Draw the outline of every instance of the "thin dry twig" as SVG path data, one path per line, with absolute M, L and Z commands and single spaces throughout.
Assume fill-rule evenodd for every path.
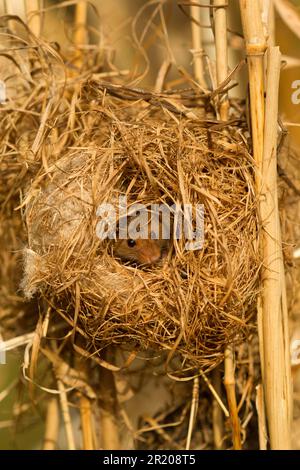
M 232 436 L 233 446 L 236 451 L 242 448 L 241 439 L 240 423 L 238 413 L 236 400 L 235 385 L 235 371 L 234 364 L 235 360 L 234 355 L 234 351 L 232 346 L 227 346 L 225 353 L 225 369 L 224 384 L 226 389 L 229 411 L 230 409 L 230 418 L 232 430 Z
M 201 370 L 200 369 L 200 374 L 204 380 L 212 394 L 218 406 L 223 412 L 226 418 L 227 417 L 228 418 L 229 417 L 229 413 L 221 398 L 220 399 L 220 394 L 216 389 L 211 383 L 208 379 L 205 373 Z
M 191 445 L 191 441 L 193 429 L 194 428 L 197 414 L 199 397 L 199 379 L 197 376 L 194 380 L 192 392 L 192 399 L 190 413 L 189 424 L 186 442 L 186 450 L 189 450 Z

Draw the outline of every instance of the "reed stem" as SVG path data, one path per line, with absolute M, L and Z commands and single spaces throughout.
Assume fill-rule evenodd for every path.
M 235 367 L 234 350 L 233 346 L 227 346 L 225 353 L 225 367 L 224 384 L 226 391 L 231 424 L 232 432 L 232 436 L 233 448 L 236 450 L 240 450 L 242 447 L 241 441 L 240 424 L 238 414 L 236 397 L 235 388 Z
M 221 409 L 215 397 L 214 397 L 212 405 L 212 417 L 213 425 L 214 445 L 215 449 L 220 450 L 223 448 L 224 431 L 224 427 L 223 414 Z M 220 371 L 218 366 L 212 373 L 212 379 L 214 388 L 219 396 L 221 395 L 221 376 Z
M 40 9 L 40 0 L 25 0 L 25 5 L 27 21 L 28 26 L 36 37 L 40 37 L 41 31 L 41 18 L 40 13 L 38 13 Z
M 91 403 L 89 399 L 82 394 L 80 397 L 80 408 L 81 420 L 82 432 L 83 446 L 83 450 L 94 450 L 93 436 L 92 419 L 92 412 Z
M 75 28 L 74 41 L 76 45 L 80 45 L 88 43 L 87 42 L 86 26 L 87 20 L 87 8 L 88 6 L 86 2 L 79 2 L 76 4 L 75 11 Z
M 202 88 L 207 89 L 207 84 L 205 78 L 203 62 L 203 50 L 201 29 L 200 25 L 201 21 L 201 8 L 195 5 L 190 5 L 190 11 L 191 17 L 196 21 L 191 21 L 192 39 L 192 44 L 193 46 L 192 51 L 193 55 L 194 75 L 196 80 Z
M 256 183 L 257 193 L 259 194 L 261 187 L 261 178 L 264 140 L 264 116 L 265 112 L 264 93 L 264 54 L 266 49 L 266 45 L 261 17 L 259 0 L 240 0 L 240 6 L 243 28 L 246 44 L 247 59 L 248 65 L 249 79 L 251 124 L 253 151 L 254 157 L 256 164 Z
M 258 320 L 261 364 L 266 412 L 271 449 L 290 449 L 291 397 L 291 384 L 289 356 L 288 324 L 285 280 L 278 206 L 277 183 L 277 158 L 278 101 L 280 70 L 280 53 L 278 47 L 268 47 L 267 62 L 266 105 L 264 101 L 264 55 L 266 48 L 266 42 L 264 34 L 259 0 L 240 0 L 241 14 L 248 58 L 248 63 L 250 94 L 251 122 L 254 158 L 256 163 L 256 185 L 260 206 L 260 216 L 262 228 L 261 246 L 263 258 L 262 281 L 263 288 L 258 310 Z
M 264 390 L 271 449 L 290 449 L 291 404 L 291 382 L 289 358 L 289 344 L 287 336 L 287 311 L 284 268 L 282 251 L 281 234 L 278 204 L 277 181 L 277 157 L 278 101 L 281 55 L 278 47 L 269 47 L 267 57 L 267 82 L 266 111 L 264 133 L 263 174 L 260 204 L 260 212 L 263 229 L 263 255 L 264 265 L 262 275 L 263 288 L 262 295 L 263 319 L 264 371 Z
M 227 32 L 227 8 L 225 0 L 214 0 L 213 4 L 215 8 L 214 10 L 215 32 L 216 61 L 216 66 L 217 84 L 218 86 L 227 78 L 228 74 L 228 55 Z M 224 94 L 221 99 L 219 113 L 220 111 L 220 118 L 225 121 L 228 119 L 229 103 L 227 94 Z
M 58 403 L 56 398 L 51 398 L 48 404 L 47 409 L 47 414 L 45 428 L 44 442 L 43 446 L 43 450 L 55 450 L 57 447 L 57 443 L 59 427 L 59 412 Z

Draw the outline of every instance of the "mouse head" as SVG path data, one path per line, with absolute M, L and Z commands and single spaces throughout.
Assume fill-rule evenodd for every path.
M 141 221 L 131 216 L 127 217 L 127 222 L 129 222 L 128 229 L 129 234 L 128 238 L 118 238 L 120 234 L 120 224 L 117 228 L 117 239 L 113 247 L 113 251 L 114 255 L 124 260 L 141 265 L 150 265 L 159 262 L 165 255 L 169 245 L 168 240 L 162 238 L 162 221 L 158 219 L 158 225 L 154 225 L 154 230 L 152 230 L 152 225 L 151 212 L 150 210 L 145 219 Z M 130 231 L 132 227 L 134 230 Z
M 148 265 L 157 263 L 162 258 L 163 254 L 163 249 L 162 245 L 161 240 L 144 239 L 127 239 L 125 240 L 119 240 L 115 243 L 114 250 L 114 254 L 122 259 L 144 265 Z

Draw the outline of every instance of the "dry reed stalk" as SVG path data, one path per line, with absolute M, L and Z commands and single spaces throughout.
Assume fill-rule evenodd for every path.
M 212 405 L 212 414 L 214 442 L 214 448 L 220 451 L 223 447 L 224 431 L 224 426 L 223 415 L 220 407 L 215 397 L 214 397 Z M 212 376 L 213 386 L 219 397 L 221 394 L 221 376 L 220 371 L 218 367 L 213 370 Z
M 29 378 L 31 379 L 28 386 L 29 388 L 29 394 L 32 401 L 34 401 L 34 392 L 35 388 L 34 381 L 34 377 L 38 362 L 38 358 L 40 346 L 43 330 L 43 322 L 40 318 L 36 326 L 35 334 L 33 339 L 32 346 L 30 361 L 29 372 Z
M 29 371 L 29 382 L 28 386 L 29 390 L 29 394 L 32 401 L 36 400 L 34 394 L 35 388 L 34 378 L 37 367 L 41 341 L 47 334 L 49 323 L 49 308 L 44 319 L 40 318 L 37 323 L 32 342 L 32 346 L 30 358 Z
M 190 5 L 190 11 L 191 17 L 196 21 L 191 21 L 192 38 L 192 42 L 193 48 L 192 48 L 194 71 L 194 75 L 196 80 L 203 89 L 207 89 L 207 85 L 204 74 L 203 57 L 203 51 L 201 29 L 200 25 L 201 21 L 201 7 L 194 5 Z
M 225 0 L 214 0 L 213 3 L 214 9 L 215 31 L 216 62 L 216 66 L 217 84 L 218 86 L 227 78 L 228 74 L 228 58 L 227 35 L 227 6 Z M 229 103 L 227 94 L 224 94 L 220 100 L 220 105 L 219 109 L 220 115 L 221 120 L 227 121 L 228 117 Z
M 25 6 L 27 21 L 28 26 L 36 37 L 39 37 L 41 33 L 41 18 L 40 14 L 37 14 L 40 8 L 40 0 L 25 0 Z
M 57 400 L 56 398 L 51 398 L 48 404 L 47 409 L 47 414 L 45 426 L 45 433 L 44 437 L 43 450 L 55 450 L 57 447 L 57 442 L 59 427 L 59 410 Z
M 105 79 L 115 77 L 121 76 L 125 76 L 129 75 L 130 71 L 127 69 L 123 69 L 125 70 L 115 71 L 105 72 L 92 74 L 92 79 L 97 80 Z
M 87 10 L 88 4 L 85 2 L 79 2 L 76 4 L 75 13 L 75 26 L 74 41 L 77 46 L 84 44 L 86 44 L 87 40 L 86 21 L 87 23 Z
M 92 412 L 91 403 L 89 399 L 82 394 L 80 397 L 80 406 L 81 422 L 82 428 L 83 450 L 94 450 L 93 434 L 92 421 Z
M 117 416 L 116 416 L 118 407 L 116 393 L 115 382 L 113 372 L 105 368 L 101 368 L 100 385 L 100 394 L 104 406 L 101 407 L 99 424 L 100 428 L 100 444 L 102 449 L 107 450 L 116 450 L 120 449 L 120 444 L 119 433 L 117 423 Z
M 262 301 L 261 296 L 259 296 L 257 302 L 257 328 L 259 343 L 259 347 L 260 365 L 262 378 L 262 382 L 264 382 L 264 357 L 263 336 L 263 316 Z
M 274 46 L 275 44 L 275 9 L 273 0 L 260 0 L 260 4 L 261 8 L 263 24 L 265 33 L 265 36 L 267 40 L 267 45 L 270 46 Z
M 264 101 L 264 54 L 266 49 L 266 45 L 261 17 L 259 0 L 240 0 L 240 6 L 241 16 L 246 46 L 247 57 L 249 76 L 249 83 L 251 107 L 251 119 L 253 150 L 254 157 L 256 164 L 256 184 L 257 192 L 260 193 L 261 183 L 261 178 L 264 138 L 264 110 L 265 106 Z
M 154 92 L 157 93 L 163 92 L 162 91 L 164 87 L 164 83 L 167 75 L 172 65 L 169 59 L 166 59 L 162 64 L 159 70 L 156 80 L 154 88 Z
M 189 424 L 187 437 L 186 444 L 186 450 L 190 450 L 191 440 L 197 414 L 199 397 L 199 378 L 195 376 L 194 381 L 192 393 L 192 400 L 190 412 Z
M 276 37 L 275 34 L 275 8 L 273 0 L 269 0 L 268 22 L 268 45 L 271 46 L 275 46 Z
M 120 450 L 120 445 L 118 433 L 118 429 L 116 424 L 114 416 L 108 410 L 101 409 L 100 419 L 101 431 L 101 448 L 104 450 Z
M 86 395 L 86 390 L 84 394 L 80 391 L 78 394 L 79 400 L 79 408 L 80 412 L 81 424 L 82 446 L 83 450 L 95 450 L 95 436 L 93 424 L 94 424 L 93 417 L 93 411 L 95 411 L 95 406 L 92 410 L 91 401 L 91 395 L 89 396 Z M 89 383 L 88 372 L 87 365 L 85 361 L 83 362 L 81 356 L 76 356 L 75 363 L 75 368 L 79 378 L 87 384 Z M 80 306 L 80 294 L 79 289 L 77 293 L 78 299 L 77 306 L 75 310 L 79 310 Z M 74 343 L 75 341 L 75 330 L 76 332 L 75 325 L 72 335 Z M 74 324 L 75 324 L 76 311 L 74 317 Z M 77 385 L 80 383 L 77 381 Z M 94 402 L 95 395 L 93 399 Z
M 281 55 L 278 47 L 269 47 L 267 57 L 267 88 L 265 126 L 264 131 L 265 135 L 263 161 L 263 174 L 260 207 L 260 212 L 263 228 L 263 255 L 264 259 L 262 300 L 263 314 L 264 378 L 264 390 L 271 449 L 290 449 L 291 403 L 291 382 L 289 356 L 289 345 L 287 329 L 287 310 L 280 224 L 278 205 L 277 180 L 277 157 L 278 101 Z
M 224 414 L 227 418 L 229 417 L 229 413 L 226 407 L 223 403 L 220 397 L 220 395 L 219 393 L 210 382 L 204 373 L 200 369 L 200 374 L 204 380 L 212 394 L 214 398 L 220 409 L 221 410 L 222 410 Z
M 237 405 L 235 389 L 235 369 L 234 350 L 233 346 L 228 346 L 225 351 L 225 367 L 224 384 L 226 391 L 230 416 L 232 431 L 233 448 L 236 450 L 240 450 L 242 447 L 241 442 L 240 421 L 239 421 Z
M 74 60 L 74 64 L 78 69 L 82 68 L 84 60 L 84 53 L 80 50 L 80 46 L 88 43 L 87 31 L 86 27 L 87 19 L 87 13 L 88 3 L 79 1 L 75 6 L 75 20 L 74 29 L 75 27 L 74 36 L 74 43 L 76 48 L 77 46 L 76 52 L 76 56 Z M 78 87 L 79 90 L 79 84 Z
M 57 381 L 58 389 L 60 393 L 59 398 L 60 396 L 60 402 L 63 419 L 65 427 L 67 442 L 68 446 L 68 450 L 76 450 L 74 435 L 73 431 L 72 424 L 68 402 L 67 395 L 63 382 L 59 379 L 57 379 Z
M 7 15 L 17 15 L 24 20 L 25 20 L 26 13 L 25 15 L 25 9 L 26 5 L 25 4 L 25 0 L 22 1 L 18 0 L 11 0 L 7 1 L 7 0 L 4 3 L 4 13 L 5 11 Z M 15 33 L 16 31 L 16 22 L 13 20 L 9 20 L 8 24 L 11 31 Z
M 256 164 L 256 191 L 259 195 L 261 188 L 261 179 L 263 154 L 264 136 L 264 111 L 265 107 L 264 98 L 264 53 L 266 49 L 266 45 L 261 18 L 260 5 L 259 0 L 240 0 L 240 9 L 244 35 L 246 44 L 246 48 L 249 78 L 251 126 L 253 153 Z M 259 296 L 257 304 L 257 316 L 261 369 L 264 383 L 264 359 L 263 310 L 261 298 Z
M 6 9 L 6 14 L 11 15 L 17 15 L 21 17 L 23 19 L 25 16 L 25 10 L 27 1 L 25 0 L 12 0 L 6 1 L 8 0 L 4 1 L 4 2 Z
M 18 336 L 5 341 L 3 341 L 3 346 L 5 349 L 5 351 L 9 351 L 24 345 L 27 345 L 28 343 L 32 343 L 36 334 L 35 332 L 30 332 L 32 333 L 27 333 L 23 335 Z
M 144 416 L 144 420 L 149 424 L 148 432 L 150 428 L 151 430 L 156 432 L 158 436 L 160 436 L 163 440 L 174 448 L 180 450 L 180 448 L 177 443 L 173 441 L 172 437 L 170 437 L 169 433 L 164 430 L 165 426 L 159 423 L 157 419 L 153 418 L 150 416 Z
M 265 412 L 263 386 L 264 385 L 260 384 L 256 387 L 256 407 L 258 418 L 258 422 L 259 442 L 259 446 L 260 450 L 267 450 L 267 428 Z
M 217 7 L 214 12 L 215 20 L 215 34 L 216 56 L 216 63 L 217 85 L 218 86 L 227 78 L 228 72 L 228 56 L 227 33 L 227 14 L 226 7 L 223 0 L 214 0 L 213 6 Z M 224 383 L 226 391 L 232 430 L 233 443 L 234 449 L 241 449 L 240 425 L 239 421 L 235 391 L 234 362 L 234 352 L 232 346 L 228 346 L 225 351 L 225 370 Z M 228 121 L 229 102 L 227 93 L 221 99 L 219 110 L 221 120 Z
M 241 13 L 247 48 L 249 71 L 253 147 L 257 168 L 256 184 L 258 195 L 262 191 L 262 197 L 260 206 L 263 229 L 263 249 L 264 261 L 262 306 L 258 310 L 258 321 L 260 337 L 260 349 L 267 414 L 271 445 L 271 449 L 290 448 L 290 419 L 291 413 L 290 390 L 290 373 L 288 351 L 287 315 L 285 295 L 285 288 L 277 194 L 277 172 L 276 157 L 279 79 L 280 69 L 280 54 L 278 48 L 271 48 L 268 57 L 268 63 L 266 117 L 264 111 L 264 62 L 263 55 L 266 47 L 260 13 L 260 6 L 258 0 L 240 0 Z

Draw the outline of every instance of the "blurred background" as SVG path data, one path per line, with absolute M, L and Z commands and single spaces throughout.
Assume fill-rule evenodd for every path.
M 137 87 L 154 88 L 158 72 L 164 61 L 170 60 L 173 64 L 168 74 L 168 84 L 181 86 L 181 77 L 178 67 L 193 75 L 192 33 L 188 6 L 179 7 L 178 2 L 173 0 L 162 2 L 167 36 L 163 31 L 164 24 L 158 10 L 154 10 L 160 2 L 140 0 L 94 0 L 88 3 L 87 16 L 87 28 L 81 28 L 82 37 L 85 42 L 108 50 L 112 64 L 124 72 L 124 80 L 130 82 L 131 72 L 140 73 L 142 77 Z M 16 422 L 15 417 L 21 416 L 26 407 L 27 400 L 20 382 L 20 369 L 22 364 L 24 349 L 20 349 L 7 354 L 7 365 L 0 365 L 0 449 L 25 449 L 40 448 L 43 431 L 43 421 L 36 407 L 25 421 Z M 294 90 L 292 86 L 293 82 L 300 79 L 300 0 L 278 1 L 279 9 L 275 11 L 275 39 L 281 50 L 284 62 L 281 79 L 280 96 L 280 113 L 283 124 L 290 134 L 290 147 L 295 149 L 295 156 L 300 148 L 300 104 L 293 104 L 291 97 Z M 42 37 L 48 41 L 60 44 L 62 51 L 68 51 L 74 41 L 75 1 L 51 1 L 31 2 L 42 7 Z M 228 34 L 230 48 L 229 59 L 229 66 L 232 70 L 243 57 L 240 19 L 239 14 L 238 0 L 229 0 L 229 28 L 232 32 Z M 214 59 L 215 53 L 210 25 L 209 9 L 203 8 L 201 19 L 202 29 L 203 48 L 210 58 Z M 15 14 L 26 20 L 24 0 L 0 0 L 0 14 Z M 294 447 L 300 446 L 300 395 L 299 374 L 295 369 L 294 376 L 296 389 L 294 435 Z M 295 340 L 300 339 L 300 303 L 296 296 L 292 309 L 291 322 L 291 335 Z M 231 92 L 231 96 L 245 98 L 247 87 L 245 67 L 237 78 L 238 84 Z M 289 171 L 293 171 L 294 184 L 300 188 L 297 155 L 291 167 L 283 155 L 281 165 Z M 149 62 L 141 60 L 141 54 L 136 39 L 141 37 L 147 31 L 142 41 L 147 53 Z M 283 10 L 286 5 L 293 8 L 295 24 L 293 29 L 286 23 L 288 10 Z M 16 398 L 18 403 L 24 403 L 24 410 L 16 409 Z M 295 212 L 295 223 L 298 227 L 299 213 Z M 62 435 L 60 447 L 64 447 Z M 145 66 L 139 69 L 137 63 Z M 210 2 L 202 0 L 202 4 Z

